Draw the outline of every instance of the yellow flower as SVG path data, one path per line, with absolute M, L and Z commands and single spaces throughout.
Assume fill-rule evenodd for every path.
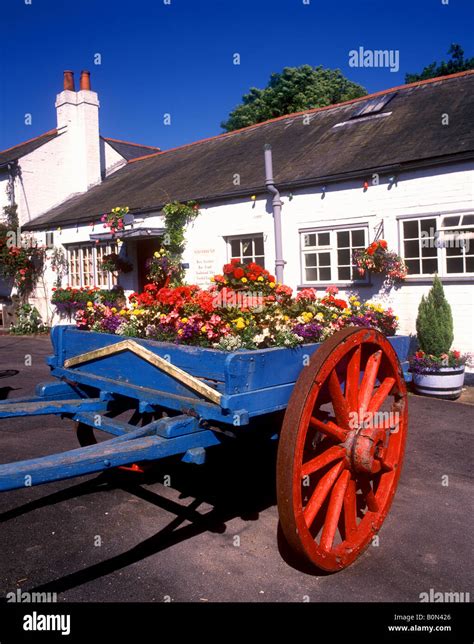
M 353 295 L 349 297 L 349 301 L 352 302 L 356 301 L 357 299 L 357 297 Z
M 117 309 L 114 307 L 112 307 L 111 310 L 111 312 L 115 314 L 116 312 L 117 314 Z
M 242 283 L 247 283 L 248 281 L 249 280 L 245 277 L 244 276 L 241 280 Z
M 257 279 L 257 281 L 261 282 L 265 280 L 264 279 L 263 276 L 259 276 Z
M 322 321 L 324 318 L 324 317 L 323 313 L 320 312 L 315 316 L 318 321 Z
M 186 323 L 188 322 L 188 318 L 184 317 L 182 319 L 181 317 L 181 322 L 185 324 Z
M 179 329 L 177 333 L 179 334 L 177 335 L 181 335 L 185 332 L 181 329 Z
M 119 313 L 120 316 L 123 316 L 127 314 L 127 311 L 124 309 L 122 309 Z
M 354 306 L 359 307 L 361 303 L 359 303 L 361 302 L 357 300 L 353 302 Z
M 243 318 L 241 317 L 236 320 L 235 321 L 236 328 L 240 330 L 246 327 L 245 322 Z
M 154 252 L 154 257 L 157 258 L 159 258 L 160 257 L 160 253 L 157 251 Z
M 204 325 L 201 329 L 201 333 L 206 333 L 207 331 L 207 327 L 205 326 Z
M 87 307 L 90 308 L 92 308 L 93 307 L 93 303 L 90 301 L 87 302 Z
M 337 314 L 333 314 L 332 317 L 333 319 L 337 319 L 338 317 L 338 315 Z
M 270 288 L 273 288 L 271 289 L 275 288 L 276 285 L 275 282 L 270 282 L 269 284 Z

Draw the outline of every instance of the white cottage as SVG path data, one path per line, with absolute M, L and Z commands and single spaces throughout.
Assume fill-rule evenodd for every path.
M 285 283 L 296 289 L 310 286 L 320 290 L 336 284 L 342 292 L 356 289 L 364 300 L 376 295 L 381 284 L 372 279 L 361 280 L 352 266 L 352 250 L 365 247 L 375 238 L 386 238 L 390 249 L 405 257 L 410 275 L 400 288 L 391 290 L 387 300 L 399 315 L 402 333 L 414 333 L 417 309 L 421 296 L 429 290 L 434 272 L 439 273 L 454 312 L 456 349 L 474 350 L 474 137 L 471 118 L 474 113 L 474 72 L 470 71 L 398 87 L 336 105 L 290 115 L 166 151 L 148 151 L 137 158 L 114 158 L 112 151 L 92 154 L 86 142 L 91 129 L 98 133 L 95 111 L 89 110 L 89 90 L 64 90 L 57 98 L 58 120 L 66 130 L 44 136 L 57 145 L 63 135 L 82 139 L 82 172 L 80 185 L 72 186 L 71 166 L 61 168 L 65 191 L 52 209 L 43 192 L 40 166 L 31 165 L 32 175 L 38 174 L 28 208 L 21 194 L 17 196 L 23 227 L 66 248 L 69 264 L 68 283 L 73 286 L 112 286 L 112 278 L 98 270 L 98 260 L 118 242 L 100 224 L 101 215 L 116 206 L 128 206 L 134 217 L 119 235 L 122 251 L 133 264 L 135 270 L 119 279 L 126 290 L 139 290 L 146 281 L 145 261 L 159 245 L 163 227 L 162 207 L 172 200 L 198 200 L 202 212 L 187 231 L 186 263 L 188 281 L 205 286 L 226 261 L 236 257 L 257 262 L 274 271 L 275 263 L 283 265 Z M 265 172 L 264 147 L 272 146 L 274 182 Z M 281 206 L 281 258 L 275 255 L 275 231 L 279 229 L 279 202 Z M 50 308 L 48 299 L 38 292 L 35 301 L 43 313 Z M 77 126 L 73 120 L 82 102 L 87 101 Z M 113 142 L 97 138 L 101 142 L 120 154 Z M 15 178 L 15 190 L 20 191 L 19 178 Z M 87 168 L 92 158 L 96 170 Z M 22 159 L 17 161 L 24 178 Z

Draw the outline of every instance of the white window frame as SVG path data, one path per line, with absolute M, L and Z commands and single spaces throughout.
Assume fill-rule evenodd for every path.
M 436 233 L 442 233 L 445 231 L 462 231 L 467 229 L 471 231 L 469 234 L 469 251 L 463 250 L 463 266 L 466 267 L 466 256 L 474 256 L 474 224 L 468 224 L 462 225 L 463 216 L 474 216 L 474 211 L 462 211 L 460 212 L 449 212 L 425 214 L 421 215 L 405 216 L 399 218 L 399 226 L 400 254 L 404 259 L 409 261 L 411 257 L 406 257 L 405 250 L 405 241 L 412 241 L 416 238 L 409 238 L 405 239 L 404 232 L 404 223 L 411 221 L 417 221 L 419 234 L 418 238 L 421 261 L 421 244 L 420 221 L 425 220 L 434 219 L 436 223 Z M 408 272 L 408 279 L 424 279 L 431 278 L 436 271 L 439 277 L 448 278 L 474 278 L 474 271 L 469 272 L 465 271 L 456 273 L 447 271 L 447 260 L 449 256 L 447 253 L 447 248 L 440 243 L 437 247 L 437 252 L 433 259 L 436 258 L 437 262 L 437 269 L 431 273 L 418 273 Z M 443 226 L 444 219 L 449 217 L 460 217 L 460 225 L 454 226 Z
M 265 269 L 265 237 L 264 233 L 255 233 L 253 234 L 237 235 L 226 237 L 227 247 L 227 252 L 228 262 L 235 256 L 232 253 L 232 242 L 238 241 L 240 244 L 240 258 L 242 262 L 244 258 L 242 244 L 243 241 L 251 239 L 252 241 L 252 252 L 251 261 L 255 262 L 257 258 L 263 258 L 263 266 Z M 254 239 L 261 236 L 263 245 L 263 255 L 257 254 L 255 252 L 255 243 Z M 246 260 L 249 256 L 245 256 Z
M 106 279 L 100 280 L 101 274 L 103 279 L 105 275 L 99 270 L 98 263 L 98 250 L 104 251 L 102 255 L 118 252 L 116 243 L 110 243 L 92 244 L 91 243 L 79 245 L 68 245 L 67 250 L 68 272 L 68 285 L 73 288 L 91 288 L 98 287 L 105 290 L 113 288 L 117 283 L 117 275 L 107 272 Z M 92 284 L 86 284 L 84 277 L 84 261 L 85 257 L 90 251 L 92 255 Z M 72 260 L 75 255 L 78 264 L 79 272 L 79 284 L 72 284 L 73 277 L 77 275 L 77 271 L 72 271 Z
M 369 225 L 365 223 L 344 224 L 328 228 L 323 226 L 303 229 L 299 229 L 300 269 L 300 274 L 301 284 L 310 286 L 321 284 L 363 284 L 368 282 L 367 276 L 354 279 L 338 279 L 338 256 L 337 233 L 363 230 L 364 236 L 364 249 L 368 246 Z M 322 252 L 329 252 L 330 258 L 331 278 L 323 280 L 307 280 L 305 270 L 305 254 L 321 253 Z M 325 233 L 330 235 L 329 246 L 304 247 L 304 235 L 318 234 Z M 351 260 L 354 249 L 359 248 L 350 246 Z

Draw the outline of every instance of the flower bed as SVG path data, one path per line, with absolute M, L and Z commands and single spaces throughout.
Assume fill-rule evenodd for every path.
M 146 285 L 143 293 L 132 293 L 128 306 L 112 306 L 104 302 L 91 300 L 77 312 L 77 327 L 82 329 L 184 344 L 216 348 L 229 351 L 241 348 L 254 349 L 277 346 L 292 347 L 302 344 L 321 341 L 347 325 L 376 328 L 386 335 L 394 335 L 398 325 L 396 317 L 391 309 L 384 310 L 379 304 L 361 303 L 355 293 L 346 300 L 338 297 L 338 288 L 330 287 L 320 296 L 312 289 L 305 289 L 293 297 L 291 288 L 276 283 L 273 276 L 256 264 L 242 265 L 238 260 L 224 266 L 224 273 L 215 277 L 213 286 L 207 290 L 187 285 L 161 289 L 155 284 Z

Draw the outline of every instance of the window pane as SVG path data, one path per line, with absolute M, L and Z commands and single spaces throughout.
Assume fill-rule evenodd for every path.
M 462 221 L 463 225 L 474 225 L 474 214 L 470 215 L 464 215 Z
M 406 264 L 408 269 L 408 273 L 411 274 L 419 274 L 420 272 L 420 264 L 419 260 L 406 260 Z
M 443 218 L 442 227 L 447 227 L 458 226 L 460 222 L 460 216 L 449 216 Z
M 315 247 L 316 245 L 316 234 L 305 234 L 303 238 L 304 240 L 303 242 L 305 247 Z
M 429 245 L 426 244 L 427 240 L 422 240 L 424 241 L 426 245 L 424 247 L 422 244 L 422 257 L 437 257 L 437 249 L 434 244 L 434 240 L 429 240 Z
M 317 255 L 314 253 L 308 253 L 310 254 L 305 254 L 305 266 L 313 267 L 317 265 Z
M 408 258 L 414 258 L 419 256 L 419 242 L 417 241 L 405 241 L 404 243 L 405 253 L 405 257 Z
M 351 263 L 350 249 L 345 249 L 343 250 L 338 250 L 338 264 L 341 265 L 350 265 Z
M 330 253 L 319 253 L 318 262 L 320 267 L 321 266 L 330 266 Z
M 330 281 L 331 279 L 331 268 L 329 267 L 325 267 L 320 269 L 320 273 L 319 277 L 321 281 Z
M 246 265 L 247 265 L 253 262 L 253 258 L 251 257 L 243 257 L 242 259 L 242 263 Z
M 265 268 L 265 261 L 263 256 L 261 257 L 256 257 L 254 262 L 263 268 Z
M 348 265 L 347 267 L 339 267 L 338 270 L 338 279 L 341 280 L 350 280 L 351 278 L 351 269 Z
M 460 256 L 460 258 L 447 258 L 447 273 L 462 273 L 463 271 L 463 260 Z
M 342 248 L 351 246 L 350 245 L 350 235 L 349 231 L 338 231 L 337 234 L 337 242 L 338 248 Z
M 433 236 L 435 231 L 436 231 L 436 219 L 430 219 L 421 219 L 420 222 L 420 226 L 421 232 L 427 233 L 429 236 Z
M 412 221 L 406 221 L 403 223 L 404 235 L 404 239 L 411 239 L 418 238 L 419 235 L 418 230 L 418 220 Z
M 427 260 L 422 260 L 422 270 L 423 274 L 431 274 L 436 272 L 437 270 L 437 259 L 425 259 Z
M 474 256 L 469 256 L 467 257 L 466 258 L 466 272 L 471 273 L 473 273 L 474 271 Z
M 232 258 L 240 258 L 240 241 L 238 240 L 232 240 L 231 243 L 231 252 Z
M 328 246 L 330 243 L 330 235 L 329 231 L 324 233 L 318 233 L 318 245 L 321 246 Z
M 317 281 L 317 269 L 315 268 L 306 268 L 305 271 L 306 277 L 306 281 L 310 282 L 313 281 Z
M 264 254 L 264 245 L 263 236 L 258 236 L 254 238 L 255 251 L 255 255 L 263 256 Z
M 249 239 L 247 240 L 243 240 L 242 243 L 242 253 L 243 257 L 251 257 L 253 254 L 253 246 L 251 238 L 249 241 Z
M 453 246 L 446 246 L 446 255 L 455 257 L 458 256 L 458 257 L 463 255 L 463 252 L 461 247 Z
M 365 234 L 364 230 L 355 230 L 353 231 L 352 232 L 352 246 L 355 247 L 365 247 Z

